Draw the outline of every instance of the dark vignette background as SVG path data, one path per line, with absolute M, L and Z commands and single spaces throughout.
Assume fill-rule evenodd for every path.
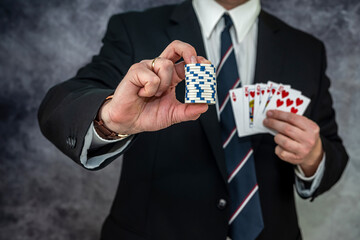
M 43 137 L 39 131 L 36 116 L 37 109 L 43 96 L 50 87 L 73 76 L 78 68 L 90 60 L 91 56 L 98 52 L 108 19 L 112 14 L 134 9 L 138 10 L 166 3 L 180 2 L 176 0 L 107 0 L 87 1 L 73 0 L 32 1 L 10 0 L 0 0 L 0 163 L 0 240 L 39 239 L 98 239 L 101 224 L 108 211 L 117 186 L 120 164 L 116 161 L 106 168 L 97 172 L 85 171 L 64 156 Z M 263 7 L 281 18 L 290 24 L 313 34 L 325 42 L 328 52 L 328 73 L 333 83 L 331 88 L 341 134 L 347 147 L 351 160 L 340 183 L 335 186 L 329 193 L 320 197 L 312 203 L 298 199 L 299 216 L 305 239 L 360 239 L 360 192 L 359 188 L 360 152 L 359 123 L 360 111 L 360 44 L 360 4 L 358 0 L 263 0 Z

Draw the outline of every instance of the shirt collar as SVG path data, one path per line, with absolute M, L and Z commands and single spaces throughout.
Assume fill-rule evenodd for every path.
M 258 17 L 261 7 L 260 0 L 250 0 L 243 4 L 239 5 L 239 6 L 228 11 L 219 4 L 214 0 L 193 0 L 193 6 L 196 13 L 198 17 L 199 22 L 203 32 L 207 39 L 209 39 L 213 31 L 218 23 L 221 19 L 224 13 L 228 13 L 233 21 L 235 29 L 237 41 L 240 42 L 244 39 L 250 29 Z

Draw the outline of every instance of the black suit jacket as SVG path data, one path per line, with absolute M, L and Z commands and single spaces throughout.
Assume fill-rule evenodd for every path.
M 159 240 L 180 239 L 225 239 L 228 231 L 229 208 L 218 205 L 220 198 L 230 202 L 226 179 L 224 155 L 221 145 L 220 129 L 214 106 L 210 106 L 208 111 L 195 121 L 180 123 L 160 131 L 141 133 L 125 152 L 120 182 L 110 214 L 103 227 L 102 239 L 155 239 Z M 105 97 L 111 94 L 132 64 L 141 60 L 155 58 L 172 40 L 181 40 L 194 46 L 199 55 L 206 56 L 198 22 L 190 1 L 181 4 L 161 7 L 141 12 L 133 12 L 113 16 L 110 20 L 100 53 L 73 78 L 52 88 L 46 96 L 39 110 L 39 122 L 44 135 L 68 156 L 78 163 L 85 135 Z M 325 51 L 322 43 L 310 35 L 294 29 L 262 10 L 259 17 L 258 40 L 255 82 L 266 82 L 270 80 L 290 85 L 311 99 L 311 103 L 305 115 L 316 122 L 321 127 L 321 137 L 326 156 L 326 163 L 324 176 L 313 198 L 329 189 L 339 178 L 347 162 L 347 155 L 337 132 L 337 128 L 331 97 L 328 90 L 330 83 L 325 75 L 326 63 Z M 258 239 L 300 239 L 301 235 L 299 230 L 293 194 L 294 176 L 293 165 L 280 160 L 274 153 L 275 145 L 272 135 L 260 134 L 252 137 L 259 191 L 265 227 Z M 177 88 L 177 96 L 179 100 L 184 100 L 184 84 L 180 83 Z M 90 152 L 90 155 L 106 152 L 110 146 Z M 116 156 L 103 163 L 100 168 L 110 163 Z

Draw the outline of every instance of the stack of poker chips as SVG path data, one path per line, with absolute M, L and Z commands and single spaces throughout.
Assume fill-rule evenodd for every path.
M 216 104 L 216 70 L 213 64 L 207 64 L 198 63 L 194 64 L 189 64 L 185 65 L 185 103 L 199 103 Z

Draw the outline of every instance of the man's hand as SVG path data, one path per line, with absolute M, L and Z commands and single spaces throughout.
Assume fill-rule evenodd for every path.
M 115 92 L 112 100 L 104 104 L 100 111 L 100 116 L 108 128 L 116 132 L 123 134 L 133 134 L 145 131 L 155 131 L 183 121 L 196 120 L 202 113 L 206 112 L 208 108 L 207 104 L 182 104 L 176 99 L 175 92 L 176 85 L 185 78 L 184 65 L 189 63 L 204 62 L 208 63 L 208 61 L 202 57 L 198 57 L 194 48 L 189 44 L 179 41 L 174 41 L 166 47 L 154 64 L 154 69 L 152 69 L 152 60 L 144 60 L 131 66 L 128 72 L 118 86 Z M 179 63 L 175 64 L 181 57 L 185 60 Z
M 323 150 L 321 140 L 319 134 L 320 129 L 317 124 L 306 117 L 277 110 L 269 110 L 267 113 L 267 117 L 264 121 L 264 125 L 269 128 L 273 129 L 278 132 L 274 139 L 277 145 L 275 149 L 276 155 L 281 159 L 290 163 L 298 165 L 301 167 L 306 176 L 312 176 L 315 172 L 323 156 Z

